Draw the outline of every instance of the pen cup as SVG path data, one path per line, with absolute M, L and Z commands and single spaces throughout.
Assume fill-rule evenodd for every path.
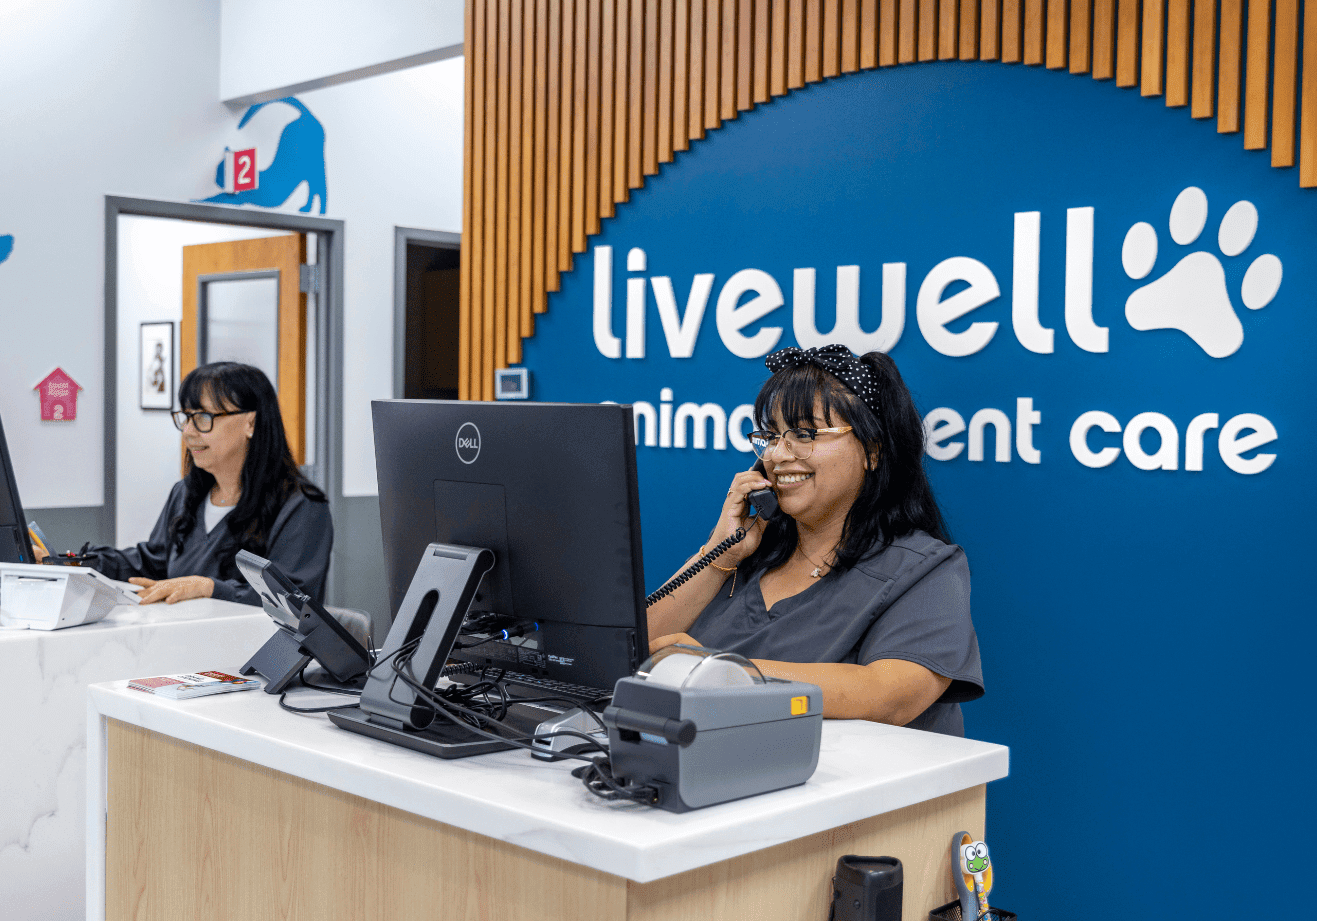
M 929 921 L 977 921 L 972 918 L 962 918 L 961 903 L 957 900 L 929 912 Z M 1017 917 L 1015 913 L 994 907 L 990 907 L 983 921 L 1016 921 Z

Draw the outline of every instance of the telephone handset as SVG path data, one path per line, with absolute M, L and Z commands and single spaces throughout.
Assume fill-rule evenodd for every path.
M 688 567 L 646 598 L 646 607 L 651 606 L 674 591 L 705 568 L 715 559 L 731 547 L 743 540 L 746 535 L 745 528 L 738 528 L 733 535 L 712 548 Z M 746 500 L 755 510 L 754 516 L 766 521 L 779 515 L 780 511 L 776 495 L 771 488 L 749 492 Z M 762 461 L 757 461 L 752 469 L 762 474 L 766 474 Z
M 777 496 L 771 488 L 766 488 L 759 490 L 751 491 L 747 496 L 747 501 L 756 511 L 757 516 L 769 520 L 778 516 L 780 512 Z M 761 459 L 754 464 L 752 469 L 762 475 L 766 475 L 765 467 Z

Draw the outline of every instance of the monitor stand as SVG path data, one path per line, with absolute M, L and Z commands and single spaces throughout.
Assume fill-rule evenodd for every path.
M 330 710 L 329 717 L 338 727 L 442 758 L 459 758 L 517 747 L 509 743 L 485 738 L 437 713 L 394 670 L 403 649 L 416 642 L 416 649 L 402 667 L 424 688 L 435 688 L 481 579 L 495 565 L 494 553 L 487 549 L 435 543 L 428 546 L 419 563 L 375 667 L 371 669 L 357 709 Z

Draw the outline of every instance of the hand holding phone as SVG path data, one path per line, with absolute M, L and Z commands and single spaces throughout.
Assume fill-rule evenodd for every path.
M 766 521 L 775 517 L 781 512 L 776 495 L 770 486 L 760 489 L 751 491 L 746 498 L 749 503 L 755 510 L 758 517 Z M 762 460 L 758 460 L 751 469 L 762 475 L 767 475 Z

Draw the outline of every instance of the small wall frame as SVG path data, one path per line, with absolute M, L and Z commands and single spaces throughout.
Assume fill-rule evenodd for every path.
M 170 321 L 146 322 L 140 324 L 139 379 L 139 405 L 142 410 L 157 410 L 170 411 L 173 407 L 175 384 L 174 340 L 174 323 Z

